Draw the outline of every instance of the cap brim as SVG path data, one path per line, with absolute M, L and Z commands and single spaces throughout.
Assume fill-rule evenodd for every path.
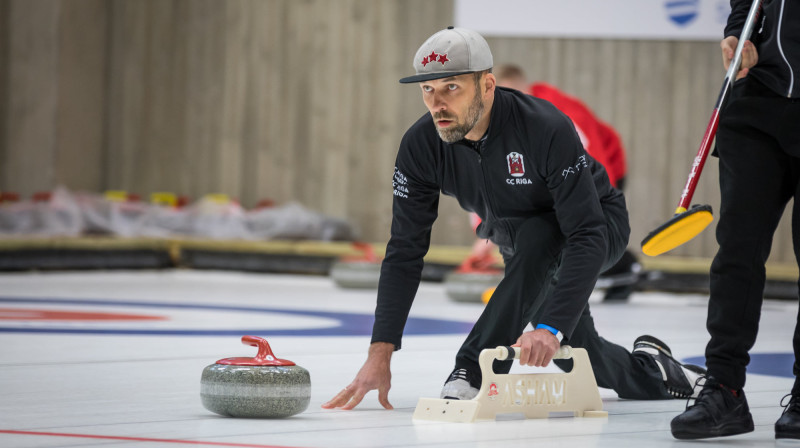
M 401 83 L 414 83 L 457 76 L 470 73 L 474 73 L 476 71 L 464 71 L 460 72 L 445 72 L 422 74 L 415 75 L 403 78 L 398 81 Z

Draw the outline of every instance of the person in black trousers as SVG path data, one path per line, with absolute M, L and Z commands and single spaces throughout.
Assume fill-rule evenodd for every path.
M 771 0 L 763 3 L 754 37 L 745 43 L 741 68 L 729 98 L 721 111 L 715 155 L 719 157 L 721 198 L 720 217 L 717 229 L 718 250 L 711 267 L 711 288 L 707 325 L 711 337 L 706 349 L 707 381 L 695 402 L 671 422 L 672 435 L 681 440 L 733 435 L 753 431 L 754 425 L 744 392 L 746 367 L 757 335 L 765 281 L 765 263 L 770 252 L 773 236 L 788 201 L 793 198 L 792 225 L 794 252 L 800 263 L 800 2 L 792 0 Z M 800 438 L 800 369 L 797 362 L 800 351 L 800 326 L 795 326 L 793 342 L 795 355 L 794 372 L 796 379 L 783 413 L 775 425 L 776 438 Z M 732 9 L 721 45 L 725 67 L 729 65 L 751 3 L 747 0 L 732 0 Z
M 424 256 L 429 248 L 431 228 L 438 215 L 439 194 L 454 196 L 465 210 L 476 213 L 482 220 L 476 231 L 478 237 L 491 240 L 500 247 L 507 262 L 505 276 L 455 358 L 455 367 L 442 388 L 442 398 L 471 399 L 479 392 L 482 377 L 477 358 L 481 349 L 518 344 L 521 364 L 547 367 L 562 342 L 587 349 L 599 386 L 613 388 L 622 398 L 663 399 L 694 395 L 694 379 L 705 370 L 695 366 L 685 366 L 674 359 L 667 345 L 648 335 L 635 340 L 633 353 L 598 336 L 587 303 L 600 271 L 613 265 L 625 250 L 630 232 L 624 195 L 612 186 L 603 166 L 586 153 L 571 120 L 548 101 L 496 86 L 491 52 L 484 38 L 472 30 L 451 27 L 435 34 L 420 47 L 412 63 L 417 73 L 400 81 L 417 84 L 428 111 L 403 135 L 394 168 L 391 236 L 381 268 L 372 338 L 367 359 L 353 381 L 322 408 L 353 409 L 369 391 L 377 389 L 379 402 L 390 410 L 391 354 L 400 347 L 404 327 L 420 281 Z M 508 361 L 495 370 L 508 372 Z M 524 331 L 529 322 L 535 329 Z
M 514 64 L 502 64 L 495 67 L 493 73 L 497 79 L 498 86 L 511 88 L 538 98 L 546 99 L 571 119 L 586 151 L 605 168 L 612 186 L 624 192 L 627 169 L 626 152 L 621 139 L 614 128 L 601 120 L 579 99 L 569 95 L 552 85 L 542 82 L 529 83 L 522 68 Z M 617 263 L 601 273 L 601 280 L 612 283 L 605 291 L 603 300 L 607 302 L 625 302 L 636 289 L 642 267 L 637 258 L 630 250 L 625 250 Z M 473 245 L 470 257 L 465 263 L 478 260 L 487 265 L 491 262 L 492 252 L 496 252 L 496 246 L 488 240 L 477 239 Z M 474 213 L 470 217 L 474 230 L 480 220 Z

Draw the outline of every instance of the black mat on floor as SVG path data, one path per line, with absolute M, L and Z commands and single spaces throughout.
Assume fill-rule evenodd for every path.
M 708 274 L 682 273 L 651 271 L 644 273 L 641 280 L 636 286 L 636 290 L 645 291 L 649 290 L 679 293 L 685 293 L 710 294 L 710 277 Z M 798 300 L 798 285 L 796 282 L 781 280 L 772 280 L 768 279 L 765 285 L 764 297 L 772 299 L 794 300 Z
M 161 269 L 175 266 L 166 250 L 139 249 L 125 250 L 94 250 L 72 249 L 26 249 L 16 250 L 0 251 L 0 271 L 94 269 Z

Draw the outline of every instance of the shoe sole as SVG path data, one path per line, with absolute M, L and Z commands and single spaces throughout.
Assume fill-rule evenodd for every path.
M 676 431 L 674 428 L 671 432 L 674 438 L 681 440 L 691 440 L 730 436 L 752 432 L 754 431 L 754 426 L 752 416 L 748 419 L 730 423 L 715 427 L 705 428 L 703 432 L 687 430 Z
M 800 440 L 800 434 L 782 434 L 776 433 L 775 439 L 783 439 Z
M 670 348 L 664 343 L 658 339 L 654 337 L 648 335 L 644 335 L 637 339 L 634 343 L 634 352 L 636 349 L 636 344 L 643 344 L 654 348 L 665 354 L 671 358 L 673 358 Z
M 796 431 L 797 430 L 791 431 L 781 431 L 776 429 L 776 433 L 775 438 L 778 439 L 800 439 L 800 432 Z
M 685 399 L 694 395 L 694 387 L 690 380 L 688 383 L 689 384 L 688 388 L 667 387 L 668 394 L 677 399 Z M 680 366 L 700 375 L 705 374 L 705 372 L 701 367 L 689 365 L 684 365 L 671 357 L 667 357 L 676 363 Z M 662 378 L 666 385 L 668 378 L 665 367 L 660 360 L 654 359 L 655 364 L 658 368 Z M 652 347 L 648 347 L 644 348 L 640 348 L 637 350 L 655 357 L 656 353 L 651 353 L 646 350 L 654 350 L 659 353 L 663 353 Z
M 650 355 L 654 355 L 646 351 L 647 348 L 654 349 L 663 354 L 684 368 L 700 375 L 704 375 L 708 372 L 701 367 L 682 363 L 673 357 L 670 348 L 660 340 L 650 335 L 644 335 L 635 341 L 634 345 L 640 344 L 646 346 L 637 348 Z M 671 389 L 667 392 L 676 399 L 685 399 L 694 395 L 694 387 L 690 389 L 684 390 L 678 390 Z M 668 380 L 667 379 L 666 371 L 660 362 L 656 361 L 664 381 Z M 636 346 L 632 353 L 635 354 L 637 350 Z
M 693 384 L 691 389 L 684 390 L 668 389 L 668 391 L 674 398 L 679 399 L 686 399 L 691 397 L 695 397 L 695 390 Z M 682 367 L 695 373 L 699 375 L 706 375 L 706 370 L 698 366 L 693 365 L 689 364 L 681 364 Z M 705 381 L 697 385 L 702 387 Z
M 707 371 L 701 367 L 695 365 L 689 364 L 681 364 L 682 367 L 695 373 L 702 374 L 700 375 L 706 374 Z

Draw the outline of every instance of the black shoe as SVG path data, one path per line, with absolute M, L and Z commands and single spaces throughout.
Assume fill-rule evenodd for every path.
M 635 290 L 641 279 L 642 273 L 642 267 L 633 254 L 626 250 L 618 262 L 613 267 L 602 273 L 596 284 L 596 288 L 605 287 L 606 291 L 603 300 L 605 302 L 614 302 L 618 303 L 626 301 Z
M 602 302 L 615 302 L 620 303 L 628 300 L 630 296 L 635 290 L 635 285 L 625 285 L 621 286 L 615 286 L 607 289 Z
M 775 429 L 776 439 L 800 439 L 800 394 L 790 394 L 783 397 L 780 404 L 785 408 L 782 414 L 775 424 Z M 790 397 L 788 404 L 784 405 L 783 403 L 787 397 Z
M 471 400 L 478 394 L 481 384 L 481 377 L 463 368 L 455 368 L 446 381 L 439 397 L 444 399 Z
M 676 439 L 697 439 L 735 435 L 754 431 L 754 425 L 747 401 L 743 390 L 738 391 L 735 396 L 733 391 L 723 386 L 712 377 L 708 377 L 702 390 L 692 406 L 687 406 L 686 410 L 671 421 L 671 432 Z
M 683 398 L 696 397 L 704 383 L 703 378 L 706 374 L 706 370 L 698 365 L 682 364 L 673 358 L 669 347 L 657 338 L 644 334 L 635 340 L 634 345 L 633 356 L 650 356 L 659 368 L 668 393 L 676 398 Z

